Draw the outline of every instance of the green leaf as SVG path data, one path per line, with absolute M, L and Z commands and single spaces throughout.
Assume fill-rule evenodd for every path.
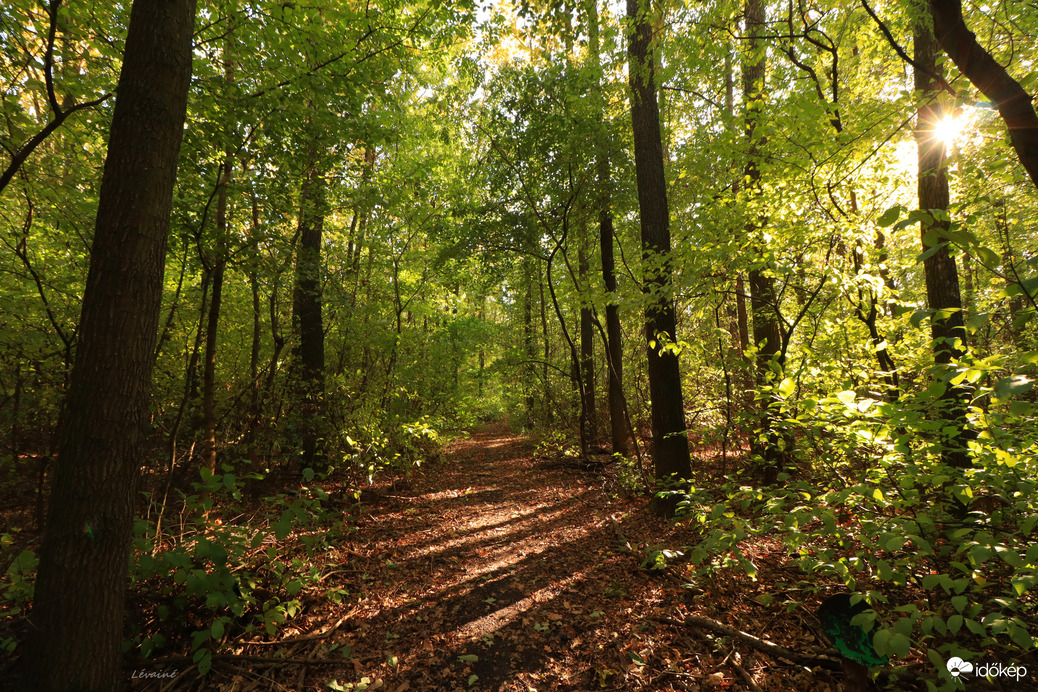
M 995 549 L 997 554 L 1005 562 L 1012 567 L 1018 568 L 1023 566 L 1024 562 L 1020 555 L 1015 551 L 1002 546 L 996 546 Z
M 291 531 L 291 518 L 284 517 L 271 526 L 274 530 L 275 538 L 280 541 L 285 539 Z
M 980 258 L 982 263 L 990 269 L 999 266 L 1001 260 L 998 254 L 986 246 L 979 245 L 974 248 Z
M 873 637 L 873 645 L 877 653 L 880 657 L 889 656 L 891 653 L 889 646 L 891 638 L 894 634 L 891 630 L 881 629 L 876 632 Z
M 1025 628 L 1010 624 L 1009 628 L 1010 632 L 1010 638 L 1020 647 L 1026 651 L 1031 649 L 1033 638 Z
M 1015 375 L 1000 379 L 994 384 L 993 393 L 994 398 L 1002 402 L 1006 401 L 1010 398 L 1024 394 L 1030 391 L 1034 384 L 1032 380 L 1022 375 Z
M 214 621 L 210 629 L 212 639 L 217 641 L 222 638 L 225 630 L 226 623 L 224 618 L 219 618 Z
M 458 661 L 465 663 L 473 663 L 478 661 L 479 659 L 478 655 L 468 654 L 460 655 L 458 657 Z
M 890 650 L 892 655 L 903 657 L 908 656 L 911 650 L 911 643 L 909 638 L 903 634 L 899 633 L 894 633 L 891 637 L 889 643 Z
M 925 320 L 929 318 L 930 311 L 926 309 L 918 309 L 910 316 L 910 324 L 917 329 Z
M 197 664 L 197 670 L 200 675 L 204 676 L 211 670 L 212 664 L 212 653 L 207 649 L 201 649 L 197 651 L 193 657 L 193 661 Z
M 876 220 L 877 225 L 883 228 L 893 225 L 898 219 L 905 208 L 901 205 L 896 205 L 889 208 Z

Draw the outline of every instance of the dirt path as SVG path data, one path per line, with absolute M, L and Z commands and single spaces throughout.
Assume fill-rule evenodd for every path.
M 383 498 L 358 533 L 353 552 L 368 555 L 364 565 L 370 585 L 361 613 L 363 623 L 348 643 L 358 660 L 357 671 L 395 691 L 455 689 L 504 690 L 551 689 L 601 689 L 611 684 L 631 657 L 604 657 L 602 646 L 618 649 L 612 618 L 630 596 L 632 558 L 619 550 L 616 525 L 633 506 L 605 494 L 597 477 L 532 459 L 530 447 L 500 426 L 481 431 L 450 449 L 449 458 L 412 481 L 408 491 Z M 396 669 L 386 664 L 395 655 Z
M 748 584 L 713 582 L 712 592 L 693 605 L 697 592 L 680 589 L 680 579 L 656 575 L 639 567 L 647 544 L 681 545 L 675 528 L 647 513 L 644 499 L 623 497 L 602 476 L 562 466 L 557 460 L 534 459 L 529 443 L 496 425 L 454 444 L 441 462 L 429 464 L 409 480 L 375 488 L 356 520 L 357 529 L 340 548 L 341 565 L 326 583 L 348 593 L 339 611 L 322 604 L 291 622 L 282 635 L 291 643 L 295 626 L 303 640 L 281 649 L 280 656 L 335 662 L 316 665 L 284 665 L 232 676 L 216 664 L 207 689 L 440 691 L 445 690 L 591 690 L 836 689 L 813 678 L 802 687 L 788 677 L 753 672 L 764 667 L 668 621 L 694 609 L 739 624 L 733 605 L 739 591 L 745 604 Z

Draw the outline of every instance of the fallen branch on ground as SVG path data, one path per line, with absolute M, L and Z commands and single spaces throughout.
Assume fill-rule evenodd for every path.
M 837 658 L 821 655 L 806 655 L 764 640 L 750 634 L 703 616 L 689 615 L 682 620 L 670 618 L 655 618 L 658 622 L 683 627 L 692 627 L 709 630 L 722 635 L 730 637 L 747 644 L 759 651 L 777 657 L 785 659 L 796 664 L 811 667 L 818 666 L 833 670 L 842 670 L 842 665 Z

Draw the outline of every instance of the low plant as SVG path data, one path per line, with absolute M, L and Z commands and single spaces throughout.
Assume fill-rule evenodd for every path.
M 801 478 L 782 473 L 778 487 L 761 487 L 736 478 L 713 490 L 691 489 L 679 506 L 681 520 L 700 540 L 685 550 L 701 574 L 720 569 L 736 569 L 755 580 L 758 566 L 744 548 L 749 541 L 765 536 L 780 540 L 800 569 L 819 585 L 822 579 L 865 594 L 876 609 L 872 640 L 879 655 L 905 658 L 915 653 L 938 668 L 930 689 L 954 689 L 961 685 L 943 664 L 952 657 L 1015 660 L 1035 647 L 1038 573 L 1038 487 L 1038 443 L 1032 403 L 1009 400 L 994 387 L 975 391 L 978 397 L 994 397 L 997 405 L 973 409 L 973 425 L 981 431 L 969 444 L 974 465 L 967 469 L 951 468 L 941 462 L 941 452 L 948 439 L 948 426 L 933 414 L 933 401 L 942 391 L 891 402 L 847 392 L 802 406 L 799 416 L 785 424 L 797 426 L 799 439 L 819 456 L 800 465 Z

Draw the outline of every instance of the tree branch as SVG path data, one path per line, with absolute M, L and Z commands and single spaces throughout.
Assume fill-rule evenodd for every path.
M 1033 183 L 1038 187 L 1038 117 L 1033 106 L 1031 97 L 1017 81 L 979 44 L 975 35 L 967 27 L 963 19 L 961 0 L 929 0 L 934 20 L 935 35 L 939 44 L 959 69 L 981 93 L 995 104 L 1008 129 L 1011 143 Z
M 944 78 L 922 67 L 915 62 L 897 42 L 888 28 L 869 5 L 866 0 L 861 0 L 861 4 L 866 11 L 875 22 L 887 41 L 901 59 L 915 70 L 926 74 L 942 89 L 954 97 L 959 96 L 954 88 L 950 86 Z

